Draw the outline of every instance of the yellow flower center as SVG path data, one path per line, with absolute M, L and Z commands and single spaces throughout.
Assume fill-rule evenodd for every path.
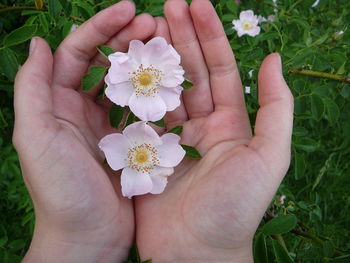
M 151 84 L 152 82 L 152 76 L 148 73 L 144 73 L 140 75 L 138 79 L 139 83 L 143 86 L 147 86 Z
M 249 23 L 244 23 L 243 25 L 243 29 L 246 30 L 248 30 L 252 28 L 251 24 Z
M 143 151 L 140 151 L 136 153 L 135 159 L 137 163 L 142 164 L 148 161 L 149 157 L 147 153 Z
M 153 95 L 158 92 L 158 88 L 160 87 L 161 83 L 161 78 L 163 74 L 162 71 L 152 66 L 151 66 L 144 68 L 142 64 L 141 64 L 138 69 L 134 72 L 128 74 L 131 74 L 130 80 L 132 81 L 132 85 L 135 90 L 136 95 L 139 96 L 143 95 L 144 96 L 148 97 Z
M 140 172 L 148 172 L 153 169 L 153 167 L 159 163 L 159 161 L 157 155 L 157 150 L 152 145 L 145 143 L 131 148 L 129 148 L 127 156 L 127 160 L 129 164 L 129 167 Z

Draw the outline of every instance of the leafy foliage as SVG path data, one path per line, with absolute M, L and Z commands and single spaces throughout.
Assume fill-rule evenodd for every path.
M 350 197 L 349 193 L 350 175 L 350 83 L 332 80 L 322 74 L 329 73 L 342 79 L 350 77 L 350 47 L 350 2 L 346 0 L 321 0 L 318 6 L 312 8 L 313 0 L 277 0 L 277 11 L 274 21 L 261 24 L 262 32 L 254 38 L 247 36 L 239 38 L 232 28 L 231 20 L 238 18 L 240 11 L 250 9 L 265 17 L 274 13 L 275 6 L 271 0 L 248 1 L 242 0 L 239 6 L 233 0 L 211 0 L 221 19 L 237 60 L 244 86 L 251 86 L 251 93 L 246 95 L 248 113 L 253 124 L 259 107 L 257 97 L 257 76 L 259 67 L 266 54 L 278 51 L 283 57 L 284 75 L 295 97 L 295 118 L 292 149 L 293 156 L 290 169 L 265 215 L 255 237 L 254 250 L 256 262 L 349 262 L 350 244 L 349 238 L 350 234 Z M 32 204 L 22 180 L 17 156 L 11 144 L 11 136 L 13 125 L 13 81 L 19 65 L 23 64 L 28 54 L 28 40 L 34 35 L 40 36 L 46 39 L 54 50 L 70 32 L 73 24 L 79 25 L 97 12 L 119 1 L 75 0 L 45 1 L 19 0 L 3 0 L 0 4 L 0 217 L 0 262 L 19 262 L 28 248 L 33 230 L 34 216 Z M 136 0 L 137 13 L 147 12 L 155 16 L 162 15 L 164 0 Z M 125 112 L 115 108 L 111 115 L 111 124 L 118 127 Z M 295 70 L 309 70 L 322 73 L 319 77 L 291 74 Z M 142 262 L 139 258 L 135 258 L 132 252 L 128 262 Z M 136 117 L 128 113 L 126 122 L 132 123 Z M 93 80 L 86 83 L 89 88 L 99 83 Z M 100 51 L 108 56 L 108 50 L 100 46 Z M 253 69 L 253 78 L 248 74 Z

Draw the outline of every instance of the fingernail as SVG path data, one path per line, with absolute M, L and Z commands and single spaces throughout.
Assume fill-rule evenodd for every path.
M 35 37 L 34 36 L 31 40 L 29 50 L 29 54 L 32 54 L 34 51 L 36 44 L 36 42 L 37 38 Z
M 280 71 L 282 75 L 283 70 L 282 59 L 281 60 L 281 56 L 278 52 L 278 54 L 279 60 L 278 58 L 280 70 Z

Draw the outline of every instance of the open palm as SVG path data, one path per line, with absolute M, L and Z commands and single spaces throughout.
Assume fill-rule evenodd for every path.
M 30 57 L 17 75 L 15 87 L 15 101 L 16 121 L 14 135 L 14 143 L 19 154 L 24 177 L 35 206 L 37 218 L 34 239 L 26 259 L 41 262 L 36 256 L 40 255 L 42 262 L 116 262 L 116 257 L 120 261 L 125 258 L 134 238 L 134 215 L 132 201 L 122 197 L 118 177 L 102 166 L 103 159 L 97 145 L 99 140 L 104 136 L 115 131 L 109 126 L 107 110 L 104 106 L 104 102 L 97 102 L 99 86 L 85 94 L 80 87 L 81 79 L 90 65 L 106 63 L 95 48 L 100 45 L 108 45 L 120 51 L 126 51 L 129 43 L 133 39 L 145 40 L 155 32 L 156 24 L 153 18 L 147 14 L 135 17 L 135 7 L 130 1 L 124 1 L 103 11 L 79 27 L 76 32 L 70 34 L 62 43 L 53 56 L 47 43 L 39 38 L 34 39 Z M 63 251 L 66 259 L 61 258 Z M 46 257 L 44 251 L 51 256 Z
M 284 175 L 289 165 L 293 107 L 292 96 L 282 76 L 279 54 L 272 54 L 265 59 L 259 73 L 259 102 L 261 106 L 257 118 L 253 138 L 245 106 L 240 79 L 231 49 L 219 20 L 210 2 L 206 0 L 193 0 L 189 9 L 184 0 L 169 0 L 165 6 L 166 19 L 158 19 L 157 33 L 172 41 L 176 50 L 180 53 L 187 77 L 195 83 L 195 87 L 183 95 L 183 105 L 174 112 L 168 114 L 166 118 L 167 127 L 171 128 L 177 125 L 183 125 L 182 143 L 195 146 L 203 155 L 202 160 L 187 160 L 176 169 L 176 174 L 171 176 L 165 192 L 158 196 L 143 196 L 136 199 L 137 242 L 142 256 L 146 258 L 152 258 L 154 262 L 252 262 L 251 245 L 254 233 L 265 211 Z

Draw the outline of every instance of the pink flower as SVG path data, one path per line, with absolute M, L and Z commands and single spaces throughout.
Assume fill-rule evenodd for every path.
M 252 10 L 245 10 L 247 11 L 242 11 L 240 14 L 239 20 L 233 20 L 232 22 L 234 26 L 235 31 L 236 30 L 239 37 L 246 34 L 251 36 L 253 37 L 259 34 L 260 32 L 260 27 L 258 26 L 259 22 L 259 18 L 256 16 Z
M 182 89 L 181 85 L 184 80 L 184 71 L 180 64 L 180 56 L 171 45 L 167 44 L 166 39 L 157 36 L 145 44 L 138 40 L 131 40 L 128 53 L 117 52 L 107 57 L 111 62 L 111 66 L 104 80 L 108 86 L 105 92 L 107 97 L 113 102 L 121 106 L 129 106 L 132 112 L 140 119 L 146 121 L 158 121 L 165 115 L 166 111 L 172 111 L 180 105 L 180 97 Z
M 130 198 L 136 195 L 140 195 L 148 193 L 159 194 L 163 192 L 167 183 L 167 177 L 173 174 L 175 166 L 179 164 L 185 155 L 185 152 L 179 143 L 180 138 L 177 134 L 167 133 L 160 137 L 146 122 L 142 121 L 131 124 L 124 129 L 123 134 L 116 133 L 105 136 L 99 143 L 99 147 L 104 153 L 108 163 L 111 168 L 116 171 L 122 169 L 121 180 L 122 192 L 123 196 Z

